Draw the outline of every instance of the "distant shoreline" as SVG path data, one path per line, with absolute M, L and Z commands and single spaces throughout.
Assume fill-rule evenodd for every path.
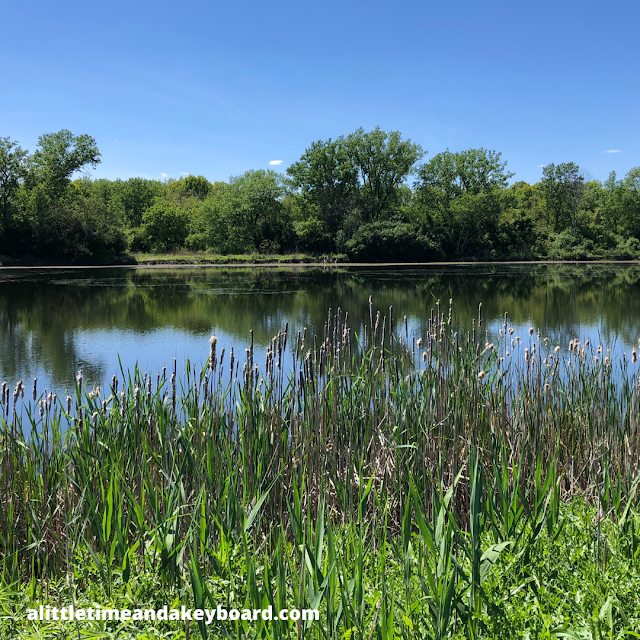
M 509 261 L 445 261 L 423 262 L 352 262 L 344 261 L 344 256 L 340 256 L 341 260 L 325 259 L 315 256 L 299 256 L 283 255 L 265 256 L 256 260 L 256 255 L 236 256 L 207 256 L 201 257 L 191 254 L 187 256 L 148 255 L 140 256 L 118 256 L 113 259 L 89 264 L 58 264 L 31 262 L 33 263 L 0 264 L 0 270 L 19 269 L 96 269 L 113 268 L 136 269 L 170 268 L 241 267 L 360 267 L 414 267 L 512 265 L 542 265 L 615 264 L 640 265 L 639 259 L 618 260 L 531 260 Z

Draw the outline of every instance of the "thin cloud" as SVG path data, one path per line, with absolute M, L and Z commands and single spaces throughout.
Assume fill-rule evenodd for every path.
M 183 176 L 187 176 L 190 174 L 186 172 L 181 172 L 181 175 Z
M 283 160 L 273 160 L 269 162 L 269 165 L 281 165 L 283 162 Z
M 536 166 L 539 168 L 543 168 L 546 166 L 542 164 L 540 164 Z
M 168 177 L 168 174 L 166 173 L 160 173 L 160 176 L 164 178 Z
M 622 151 L 618 149 L 613 149 L 611 150 L 607 150 L 606 153 L 619 153 Z

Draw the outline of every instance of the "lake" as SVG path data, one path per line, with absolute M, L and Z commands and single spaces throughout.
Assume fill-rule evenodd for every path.
M 177 359 L 180 371 L 187 358 L 201 367 L 208 356 L 210 335 L 218 336 L 218 349 L 233 347 L 242 361 L 253 329 L 257 364 L 262 366 L 267 343 L 288 321 L 291 335 L 307 326 L 309 334 L 322 331 L 329 308 L 347 310 L 352 331 L 360 334 L 369 320 L 369 296 L 373 297 L 374 309 L 386 314 L 393 305 L 396 327 L 404 332 L 405 315 L 410 338 L 424 336 L 431 310 L 439 299 L 446 313 L 452 297 L 455 322 L 468 328 L 482 301 L 485 326 L 493 333 L 508 311 L 510 324 L 524 335 L 531 326 L 565 348 L 573 337 L 612 346 L 614 355 L 632 349 L 640 337 L 640 265 L 626 263 L 586 264 L 482 264 L 421 266 L 281 267 L 98 268 L 0 269 L 0 379 L 12 387 L 21 378 L 29 391 L 36 376 L 39 387 L 60 392 L 72 387 L 77 370 L 82 369 L 86 383 L 104 383 L 123 366 L 126 370 L 138 363 L 143 371 L 157 372 Z

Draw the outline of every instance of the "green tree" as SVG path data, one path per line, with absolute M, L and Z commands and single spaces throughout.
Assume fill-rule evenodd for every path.
M 166 191 L 166 186 L 159 181 L 134 177 L 125 181 L 117 180 L 112 183 L 111 206 L 121 214 L 126 225 L 131 228 L 139 227 L 142 223 L 144 212 L 154 204 Z
M 75 137 L 69 130 L 63 129 L 56 133 L 46 134 L 39 137 L 37 149 L 31 158 L 31 165 L 27 182 L 30 187 L 41 184 L 45 186 L 50 195 L 55 197 L 61 194 L 75 172 L 83 170 L 88 166 L 95 168 L 102 160 L 95 139 L 85 134 Z
M 12 211 L 16 194 L 21 183 L 27 174 L 28 164 L 28 152 L 21 149 L 17 142 L 6 137 L 0 139 L 0 217 L 3 235 L 7 233 L 11 225 Z
M 413 173 L 415 163 L 423 157 L 423 151 L 420 145 L 407 140 L 403 140 L 399 131 L 387 133 L 376 127 L 372 132 L 366 132 L 361 128 L 346 138 L 347 151 L 353 166 L 357 169 L 360 180 L 359 201 L 365 220 L 374 221 L 392 212 L 399 203 L 400 195 L 399 190 L 404 181 Z
M 577 164 L 571 162 L 556 165 L 552 163 L 547 165 L 543 169 L 543 174 L 541 182 L 541 187 L 545 197 L 547 209 L 547 223 L 556 231 L 561 231 L 571 226 L 575 232 L 578 220 L 578 214 L 584 193 L 585 177 Z
M 455 199 L 463 195 L 474 195 L 489 193 L 496 189 L 505 189 L 508 181 L 514 174 L 506 171 L 506 161 L 501 161 L 501 153 L 481 148 L 456 152 L 446 151 L 438 154 L 418 168 L 418 177 L 414 186 L 420 193 L 421 200 L 429 209 L 446 214 Z
M 358 171 L 352 160 L 344 136 L 336 140 L 318 141 L 306 149 L 299 161 L 293 164 L 286 170 L 291 179 L 291 184 L 295 189 L 299 189 L 303 197 L 308 203 L 316 208 L 316 217 L 324 223 L 330 234 L 334 236 L 341 227 L 348 212 L 355 206 L 358 190 Z
M 207 245 L 224 253 L 232 253 L 257 250 L 261 250 L 270 252 L 283 250 L 292 246 L 295 238 L 292 221 L 282 201 L 286 192 L 281 175 L 271 170 L 250 170 L 239 176 L 231 178 L 228 184 L 216 184 L 211 197 L 204 201 L 196 213 L 208 237 Z
M 145 211 L 143 215 L 143 229 L 147 237 L 149 245 L 153 251 L 169 251 L 182 247 L 187 237 L 189 228 L 188 213 L 173 203 L 160 201 L 155 204 Z

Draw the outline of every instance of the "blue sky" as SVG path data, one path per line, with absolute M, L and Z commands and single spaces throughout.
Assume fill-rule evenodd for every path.
M 33 152 L 40 134 L 65 128 L 95 137 L 103 157 L 95 177 L 174 177 L 194 172 L 216 181 L 281 160 L 276 169 L 284 171 L 312 141 L 345 135 L 360 127 L 396 130 L 424 147 L 429 157 L 447 148 L 455 150 L 481 146 L 501 151 L 516 179 L 536 182 L 545 163 L 574 161 L 600 181 L 613 169 L 620 175 L 640 163 L 640 3 L 636 1 L 462 1 L 278 2 L 156 2 L 139 1 L 100 3 L 2 0 L 0 136 L 9 136 Z

